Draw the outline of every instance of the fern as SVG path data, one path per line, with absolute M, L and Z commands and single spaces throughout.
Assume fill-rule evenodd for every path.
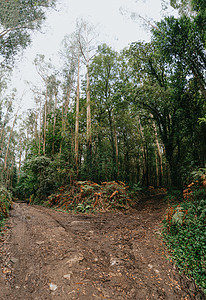
M 174 214 L 172 218 L 172 224 L 175 225 L 181 225 L 183 224 L 184 212 L 182 207 L 178 206 L 176 209 Z
M 204 209 L 201 214 L 200 217 L 200 219 L 205 220 L 206 218 L 206 209 Z

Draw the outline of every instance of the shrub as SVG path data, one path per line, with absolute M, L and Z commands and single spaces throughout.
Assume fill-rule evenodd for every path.
M 10 193 L 5 187 L 1 186 L 0 189 L 0 230 L 1 232 L 1 228 L 4 223 L 4 219 L 7 217 L 8 217 L 10 206 L 11 208 L 12 198 Z
M 74 176 L 74 173 L 64 161 L 59 158 L 57 158 L 54 160 L 44 156 L 38 157 L 33 157 L 25 162 L 23 167 L 21 171 L 20 178 L 19 182 L 16 188 L 16 194 L 18 198 L 25 198 L 27 199 L 32 196 L 32 203 L 37 203 L 35 204 L 41 203 L 52 193 L 58 189 L 62 182 L 64 183 L 64 181 L 71 182 Z
M 184 201 L 180 204 L 169 208 L 164 221 L 164 228 L 163 232 L 164 238 L 171 251 L 171 254 L 180 270 L 195 280 L 195 281 L 206 293 L 206 191 L 203 184 L 204 180 L 201 177 L 199 181 L 193 182 L 187 186 L 183 193 Z

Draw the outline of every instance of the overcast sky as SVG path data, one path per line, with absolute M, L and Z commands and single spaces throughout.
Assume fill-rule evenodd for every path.
M 65 35 L 73 32 L 75 28 L 76 20 L 82 17 L 97 27 L 100 42 L 105 42 L 111 46 L 116 50 L 120 50 L 126 47 L 133 41 L 146 40 L 150 40 L 150 33 L 144 26 L 143 22 L 137 18 L 131 18 L 131 16 L 140 15 L 149 20 L 157 21 L 161 19 L 162 11 L 161 0 L 106 0 L 102 1 L 98 0 L 58 0 L 57 10 L 49 13 L 47 20 L 42 29 L 42 33 L 35 33 L 32 37 L 33 41 L 31 46 L 27 48 L 20 62 L 18 62 L 17 67 L 14 73 L 13 85 L 17 88 L 20 97 L 24 93 L 22 104 L 25 109 L 32 106 L 31 96 L 25 91 L 29 89 L 24 80 L 26 80 L 36 83 L 39 79 L 37 74 L 33 65 L 33 61 L 37 53 L 44 54 L 48 60 L 49 56 L 54 62 L 60 48 L 61 42 Z M 169 14 L 174 13 L 170 10 Z M 168 13 L 164 10 L 164 14 Z

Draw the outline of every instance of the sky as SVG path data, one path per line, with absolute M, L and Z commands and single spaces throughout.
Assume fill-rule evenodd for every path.
M 37 54 L 44 54 L 47 61 L 50 57 L 53 63 L 58 64 L 57 56 L 64 36 L 72 33 L 75 29 L 76 20 L 82 18 L 86 19 L 90 23 L 94 25 L 99 35 L 98 39 L 99 43 L 104 42 L 111 46 L 118 51 L 128 46 L 131 42 L 135 41 L 144 40 L 149 41 L 150 37 L 149 30 L 146 29 L 142 20 L 136 16 L 140 15 L 152 22 L 159 21 L 163 15 L 161 0 L 106 0 L 102 1 L 98 0 L 58 0 L 57 10 L 49 12 L 47 19 L 41 31 L 32 35 L 32 44 L 24 52 L 21 58 L 16 65 L 12 81 L 12 86 L 17 88 L 19 97 L 22 98 L 21 105 L 24 110 L 33 106 L 31 94 L 29 91 L 29 87 L 26 80 L 36 85 L 41 84 L 39 76 L 36 71 L 33 62 Z M 164 15 L 174 13 L 171 9 L 169 12 L 164 11 Z

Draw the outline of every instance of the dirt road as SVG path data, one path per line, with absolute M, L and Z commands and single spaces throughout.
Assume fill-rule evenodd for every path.
M 126 299 L 138 300 L 167 299 L 203 299 L 197 295 L 193 284 L 180 276 L 171 263 L 166 260 L 159 234 L 160 222 L 166 208 L 161 200 L 157 206 L 157 199 L 153 199 L 145 204 L 139 205 L 136 210 L 129 211 L 125 213 L 104 213 L 92 215 L 77 215 L 59 212 L 40 207 L 23 204 L 15 204 L 11 212 L 10 227 L 7 233 L 0 242 L 0 263 L 2 270 L 0 274 L 0 299 L 43 300 L 78 299 L 82 300 L 99 299 L 111 299 L 115 300 Z

